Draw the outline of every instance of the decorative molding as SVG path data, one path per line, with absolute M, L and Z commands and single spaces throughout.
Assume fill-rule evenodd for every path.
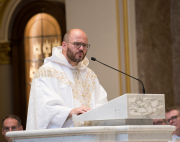
M 128 7 L 127 0 L 123 0 L 123 14 L 124 30 L 124 36 L 125 52 L 125 70 L 127 74 L 130 74 L 130 68 L 129 53 L 129 42 L 128 27 Z M 131 86 L 130 77 L 126 76 L 126 91 L 127 93 L 131 93 Z
M 129 63 L 130 69 L 130 75 L 134 76 L 134 77 L 138 78 L 138 72 L 137 55 L 137 46 L 136 41 L 137 43 L 136 36 L 136 16 L 135 12 L 136 14 L 135 7 L 135 0 L 128 0 L 127 2 L 128 6 L 127 4 L 128 12 L 127 10 L 128 16 L 128 27 L 129 31 L 128 29 L 129 45 L 129 55 L 130 65 Z M 139 92 L 139 88 L 138 86 L 140 85 L 138 81 L 137 83 L 137 80 L 131 78 L 130 81 L 131 87 L 130 85 L 131 89 L 131 92 Z
M 8 42 L 4 43 L 0 43 L 0 65 L 5 64 L 11 64 L 11 52 L 10 43 Z
M 121 52 L 120 39 L 119 41 L 120 37 L 120 26 L 119 11 L 119 4 L 118 0 L 116 0 L 116 10 L 117 16 L 116 14 L 117 18 L 116 16 L 117 20 L 117 35 L 118 49 L 117 48 L 118 52 L 118 59 L 119 65 L 118 63 L 119 67 L 119 70 L 121 70 L 121 58 L 120 54 L 121 56 Z M 119 74 L 119 81 L 120 93 L 120 97 L 123 93 L 122 92 L 122 74 Z
M 11 0 L 0 0 L 0 26 L 1 28 L 1 24 L 4 13 L 7 6 L 10 1 Z
M 134 77 L 138 78 L 138 73 L 137 58 L 136 31 L 135 9 L 135 0 L 118 0 L 119 4 L 119 9 L 120 33 L 120 47 L 121 70 Z M 124 94 L 128 92 L 139 92 L 139 82 L 136 80 L 127 76 L 122 75 L 122 94 Z

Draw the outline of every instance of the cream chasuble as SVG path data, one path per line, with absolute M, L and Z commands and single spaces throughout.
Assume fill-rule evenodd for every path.
M 88 69 L 88 72 L 86 77 L 84 81 L 81 74 L 82 73 L 78 70 L 73 70 L 72 68 L 73 78 L 74 76 L 75 86 L 73 83 L 72 86 L 73 98 L 80 102 L 82 106 L 85 106 L 90 108 L 91 95 L 92 95 L 94 88 L 95 83 L 96 75 L 92 74 L 91 70 Z M 74 122 L 74 125 L 77 126 L 91 126 L 91 122 L 89 121 L 82 122 L 82 121 L 80 122 Z M 74 101 L 74 106 L 76 107 L 79 105 L 76 105 L 76 101 Z
M 71 110 L 80 106 L 86 106 L 92 109 L 101 105 L 107 103 L 107 95 L 105 91 L 100 84 L 95 73 L 90 69 L 87 66 L 89 63 L 88 59 L 86 58 L 82 61 L 75 67 L 70 65 L 62 53 L 62 47 L 54 47 L 52 57 L 46 58 L 43 66 L 39 68 L 35 74 L 31 87 L 28 110 L 26 130 L 47 129 L 62 128 L 66 127 L 83 126 L 92 125 L 88 122 L 79 122 L 73 125 L 72 118 L 68 116 Z

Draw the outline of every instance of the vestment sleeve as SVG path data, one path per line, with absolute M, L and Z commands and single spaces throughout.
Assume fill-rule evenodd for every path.
M 61 128 L 65 122 L 69 114 L 73 107 L 72 104 L 71 90 L 66 88 L 70 87 L 65 84 L 61 84 L 61 83 L 57 78 L 51 77 L 46 76 L 46 77 L 41 76 L 37 78 L 34 78 L 32 83 L 30 95 L 29 104 L 28 110 L 27 125 L 26 129 L 29 130 L 41 129 L 54 128 Z
M 97 107 L 104 104 L 108 102 L 107 99 L 107 94 L 103 87 L 101 86 L 98 80 L 99 79 L 96 79 L 95 90 L 94 89 L 95 97 L 95 101 L 96 107 Z

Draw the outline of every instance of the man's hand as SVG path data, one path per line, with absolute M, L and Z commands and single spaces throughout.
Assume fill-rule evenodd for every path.
M 83 114 L 85 112 L 89 111 L 91 109 L 85 106 L 80 106 L 80 107 L 72 109 L 69 114 L 69 117 L 73 116 L 71 115 L 74 114 Z

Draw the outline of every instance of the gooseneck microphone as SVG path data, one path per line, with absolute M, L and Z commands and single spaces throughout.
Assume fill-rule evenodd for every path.
M 96 61 L 102 64 L 115 70 L 124 74 L 128 76 L 141 82 L 141 83 L 143 87 L 143 94 L 145 94 L 145 89 L 143 84 L 142 81 L 136 78 L 125 73 L 112 67 L 101 62 L 97 60 L 95 59 L 97 58 L 91 57 L 91 60 Z

